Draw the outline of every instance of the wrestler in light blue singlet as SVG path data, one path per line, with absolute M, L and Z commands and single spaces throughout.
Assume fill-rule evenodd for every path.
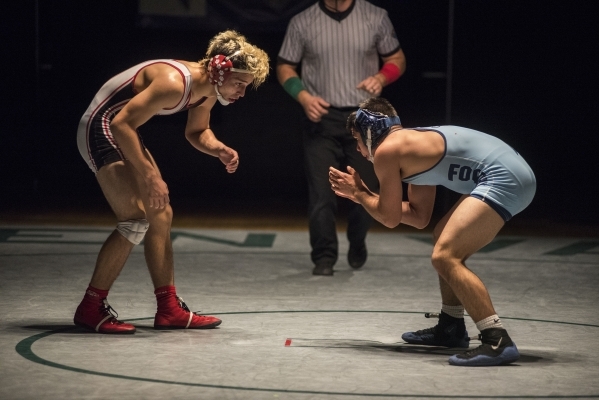
M 533 172 L 524 159 L 511 147 L 504 142 L 497 138 L 479 131 L 457 126 L 435 126 L 427 127 L 410 128 L 419 131 L 433 131 L 438 133 L 445 139 L 445 154 L 438 163 L 429 170 L 404 178 L 404 182 L 416 185 L 442 185 L 453 191 L 464 194 L 469 194 L 487 203 L 507 221 L 514 215 L 522 211 L 532 202 L 536 189 L 536 180 Z

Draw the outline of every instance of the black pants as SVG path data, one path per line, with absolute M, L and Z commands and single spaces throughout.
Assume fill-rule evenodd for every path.
M 330 166 L 343 170 L 348 165 L 356 169 L 367 186 L 373 191 L 378 192 L 378 181 L 374 172 L 373 165 L 358 152 L 356 141 L 345 128 L 347 119 L 351 111 L 342 111 L 337 109 L 329 108 L 329 113 L 325 115 L 319 123 L 313 123 L 306 118 L 304 122 L 303 138 L 305 165 L 308 182 L 309 194 L 309 228 L 312 260 L 315 264 L 323 262 L 335 264 L 338 258 L 338 245 L 336 225 L 337 203 L 338 197 L 331 189 L 328 176 Z M 350 245 L 361 245 L 365 239 L 372 222 L 372 218 L 361 205 L 351 202 L 348 218 L 348 226 L 347 235 Z

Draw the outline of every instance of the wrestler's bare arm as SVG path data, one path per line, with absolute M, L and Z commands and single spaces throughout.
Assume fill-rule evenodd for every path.
M 217 140 L 209 125 L 210 119 L 210 112 L 216 101 L 216 97 L 211 97 L 199 106 L 189 110 L 185 131 L 186 138 L 193 147 L 204 153 L 217 157 L 220 150 L 226 146 L 218 140 Z
M 425 228 L 429 223 L 432 215 L 436 193 L 436 186 L 424 186 L 408 184 L 408 201 L 402 201 L 402 216 L 401 223 L 406 224 L 421 229 Z
M 400 160 L 392 147 L 382 145 L 376 150 L 374 165 L 375 172 L 379 181 L 379 192 L 378 196 L 366 195 L 360 192 L 357 197 L 359 201 L 371 215 L 385 226 L 392 228 L 398 225 L 402 220 L 402 203 L 403 191 L 400 172 L 401 168 Z
M 158 74 L 146 88 L 132 98 L 116 116 L 111 123 L 111 130 L 125 157 L 143 178 L 147 186 L 150 207 L 162 208 L 169 202 L 167 186 L 142 149 L 136 130 L 140 126 L 146 122 L 163 108 L 171 108 L 179 102 L 183 93 L 183 83 L 179 75 L 167 74 Z
M 194 148 L 202 152 L 219 158 L 226 167 L 227 172 L 231 173 L 235 172 L 239 164 L 239 158 L 237 152 L 217 139 L 209 125 L 210 115 L 210 111 L 216 102 L 216 98 L 209 98 L 200 106 L 192 109 L 188 111 L 188 118 L 185 133 L 186 138 Z
M 162 109 L 172 107 L 180 101 L 182 94 L 183 85 L 181 81 L 177 82 L 168 77 L 158 77 L 141 92 L 134 96 L 116 116 L 111 123 L 111 129 L 121 149 L 126 157 L 144 177 L 154 174 L 154 169 L 143 154 L 136 130 Z
M 400 141 L 396 138 L 389 138 L 377 148 L 374 159 L 374 168 L 380 183 L 379 198 L 377 204 L 371 199 L 364 199 L 371 204 L 363 206 L 369 211 L 369 206 L 380 215 L 380 222 L 389 227 L 394 227 L 401 223 L 421 229 L 428 225 L 433 211 L 436 186 L 424 186 L 408 185 L 408 200 L 403 202 L 402 171 L 411 169 L 415 159 L 413 150 L 405 150 L 403 146 L 408 147 L 405 140 Z M 370 214 L 376 218 L 376 214 Z
M 331 167 L 329 171 L 329 178 L 334 192 L 341 197 L 345 197 L 357 203 L 361 204 L 370 215 L 385 226 L 392 228 L 398 225 L 402 218 L 402 201 L 403 189 L 401 184 L 400 167 L 397 156 L 392 150 L 385 150 L 382 145 L 376 152 L 374 167 L 380 184 L 379 194 L 374 193 L 362 182 L 358 173 L 352 167 L 348 167 L 348 174 Z
M 433 211 L 436 188 L 435 186 L 422 186 L 408 185 L 408 201 L 402 201 L 403 195 L 403 189 L 401 179 L 401 166 L 402 156 L 398 154 L 394 147 L 383 143 L 377 150 L 375 155 L 374 168 L 380 184 L 379 194 L 370 191 L 362 181 L 354 168 L 348 167 L 348 174 L 331 167 L 329 177 L 332 187 L 336 194 L 361 204 L 372 217 L 386 226 L 392 228 L 402 223 L 421 229 L 428 225 Z

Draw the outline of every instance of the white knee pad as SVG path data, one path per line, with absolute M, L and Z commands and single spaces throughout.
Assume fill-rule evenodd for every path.
M 117 225 L 117 231 L 132 243 L 136 245 L 140 244 L 144 237 L 149 227 L 149 222 L 145 219 L 138 219 L 134 220 L 130 220 L 119 222 Z

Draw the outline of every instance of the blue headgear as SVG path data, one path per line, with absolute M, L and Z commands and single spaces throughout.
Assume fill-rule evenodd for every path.
M 372 112 L 359 108 L 356 114 L 355 125 L 368 149 L 369 156 L 369 160 L 373 162 L 373 158 L 371 149 L 379 143 L 389 132 L 392 126 L 401 124 L 400 118 L 398 116 L 390 117 L 380 113 Z

